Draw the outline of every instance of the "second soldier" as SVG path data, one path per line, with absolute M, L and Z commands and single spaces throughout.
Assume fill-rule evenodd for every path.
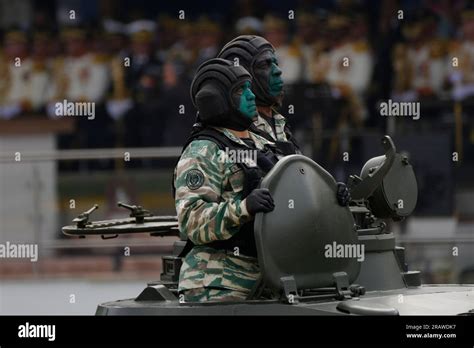
M 175 200 L 181 234 L 193 247 L 185 257 L 180 271 L 179 290 L 186 301 L 200 301 L 217 300 L 222 301 L 245 300 L 260 276 L 253 233 L 253 220 L 256 213 L 266 213 L 274 210 L 274 202 L 268 190 L 256 188 L 261 179 L 279 159 L 266 147 L 271 145 L 266 139 L 247 131 L 256 116 L 255 97 L 251 90 L 251 75 L 241 66 L 235 66 L 232 62 L 216 58 L 208 61 L 199 67 L 191 87 L 191 98 L 198 111 L 198 120 L 202 125 L 196 128 L 187 143 L 175 170 Z M 240 161 L 231 160 L 228 154 L 238 151 L 248 153 L 255 151 L 256 155 Z

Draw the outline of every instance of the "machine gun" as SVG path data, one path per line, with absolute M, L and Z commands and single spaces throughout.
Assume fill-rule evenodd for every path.
M 83 238 L 93 235 L 99 235 L 104 239 L 115 238 L 122 234 L 139 233 L 148 233 L 152 236 L 179 236 L 178 222 L 176 216 L 156 216 L 140 206 L 136 205 L 128 205 L 118 201 L 118 206 L 123 207 L 131 211 L 129 218 L 94 221 L 89 221 L 90 214 L 98 208 L 97 204 L 87 211 L 82 213 L 72 221 L 77 225 L 70 225 L 62 227 L 62 231 L 65 235 Z

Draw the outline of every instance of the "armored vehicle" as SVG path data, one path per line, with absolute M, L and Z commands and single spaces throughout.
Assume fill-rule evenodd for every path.
M 474 315 L 474 285 L 422 285 L 420 271 L 409 270 L 405 260 L 404 248 L 396 246 L 395 236 L 387 229 L 387 220 L 401 221 L 413 212 L 417 201 L 417 184 L 415 175 L 407 157 L 397 153 L 392 140 L 386 135 L 382 140 L 385 154 L 371 159 L 365 163 L 359 175 L 352 175 L 348 180 L 352 201 L 348 207 L 340 207 L 336 201 L 336 182 L 328 172 L 309 158 L 299 155 L 287 156 L 280 160 L 261 182 L 260 187 L 269 189 L 275 201 L 275 210 L 267 214 L 259 213 L 255 216 L 254 231 L 262 277 L 245 302 L 211 302 L 200 303 L 186 302 L 177 290 L 181 260 L 186 252 L 186 241 L 180 240 L 175 243 L 173 255 L 163 257 L 163 272 L 159 281 L 151 282 L 137 297 L 99 304 L 96 315 L 451 315 Z M 119 204 L 132 211 L 128 219 L 89 222 L 89 215 L 96 207 L 74 219 L 75 225 L 63 227 L 63 234 L 74 236 L 101 235 L 105 238 L 126 233 L 149 233 L 155 236 L 172 235 L 179 236 L 177 219 L 173 216 L 154 216 L 140 206 Z

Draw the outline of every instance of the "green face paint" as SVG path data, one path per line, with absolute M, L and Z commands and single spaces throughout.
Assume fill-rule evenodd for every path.
M 257 110 L 255 100 L 255 96 L 250 88 L 250 82 L 247 81 L 238 91 L 240 95 L 239 104 L 239 110 L 245 117 L 252 118 L 256 116 L 256 112 Z
M 272 96 L 277 96 L 281 94 L 283 87 L 283 81 L 281 77 L 282 72 L 280 68 L 278 66 L 278 62 L 274 54 L 272 54 L 269 81 L 269 91 Z

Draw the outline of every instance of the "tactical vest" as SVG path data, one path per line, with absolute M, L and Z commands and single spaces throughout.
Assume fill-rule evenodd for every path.
M 259 184 L 262 178 L 271 170 L 278 160 L 277 154 L 282 154 L 277 148 L 272 145 L 267 144 L 262 151 L 255 147 L 251 150 L 257 150 L 257 162 L 255 167 L 242 162 L 236 163 L 243 171 L 244 175 L 244 185 L 242 195 L 242 200 L 248 196 Z M 242 225 L 237 233 L 229 239 L 216 241 L 204 245 L 219 250 L 225 250 L 234 251 L 236 247 L 242 255 L 257 257 L 256 247 L 254 237 L 253 220 Z M 221 132 L 212 128 L 195 127 L 183 148 L 183 151 L 193 140 L 208 140 L 213 142 L 224 152 L 226 148 L 230 151 L 233 150 L 249 150 L 249 147 L 236 143 L 230 139 Z M 179 256 L 184 257 L 195 245 L 188 239 L 185 248 Z M 173 179 L 173 195 L 175 189 Z

